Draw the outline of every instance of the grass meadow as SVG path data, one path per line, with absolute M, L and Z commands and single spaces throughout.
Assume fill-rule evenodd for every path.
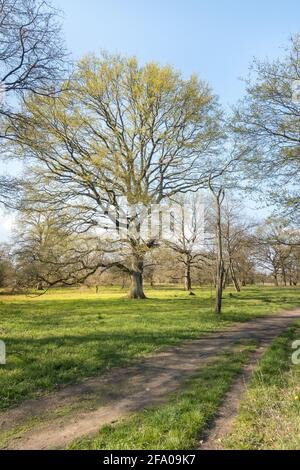
M 300 321 L 277 338 L 263 356 L 249 386 L 246 396 L 242 402 L 239 413 L 231 433 L 224 441 L 224 445 L 227 449 L 236 450 L 300 450 L 300 364 L 293 364 L 291 358 L 291 344 L 300 338 Z
M 224 292 L 224 307 L 222 317 L 217 319 L 213 312 L 213 294 L 210 288 L 195 289 L 195 297 L 187 295 L 180 287 L 159 287 L 147 290 L 148 299 L 144 301 L 128 300 L 123 289 L 113 288 L 104 288 L 97 294 L 91 289 L 82 290 L 72 289 L 57 289 L 39 297 L 28 297 L 24 295 L 0 295 L 0 339 L 5 341 L 7 352 L 7 364 L 0 367 L 0 409 L 4 410 L 26 399 L 36 397 L 63 384 L 79 381 L 84 378 L 99 375 L 117 366 L 126 366 L 138 358 L 154 352 L 159 349 L 184 342 L 216 330 L 225 328 L 234 323 L 246 321 L 256 316 L 270 314 L 282 309 L 299 305 L 299 288 L 248 287 L 238 294 L 229 289 Z

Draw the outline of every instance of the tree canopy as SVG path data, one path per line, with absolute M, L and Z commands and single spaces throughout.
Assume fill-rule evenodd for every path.
M 68 59 L 62 36 L 58 11 L 47 2 L 43 0 L 0 0 L 0 145 L 1 157 L 7 154 L 6 140 L 13 137 L 7 130 L 6 120 L 8 116 L 12 121 L 21 118 L 18 110 L 20 102 L 29 92 L 47 95 L 57 92 L 61 81 L 69 68 Z M 12 204 L 13 199 L 17 197 L 20 186 L 19 181 L 14 177 L 0 176 L 0 202 L 7 206 Z
M 294 219 L 299 214 L 300 208 L 299 174 L 300 164 L 299 148 L 300 140 L 300 36 L 297 35 L 291 39 L 290 47 L 283 59 L 272 61 L 255 62 L 253 66 L 254 74 L 254 79 L 248 80 L 246 96 L 236 111 L 232 129 L 237 133 L 248 150 L 246 161 L 248 170 L 247 175 L 256 178 L 260 183 L 267 178 L 273 181 L 271 196 L 274 202 L 284 203 L 285 207 Z
M 181 193 L 197 189 L 206 183 L 213 169 L 218 174 L 219 166 L 215 160 L 216 151 L 223 137 L 220 109 L 216 98 L 205 83 L 193 76 L 187 80 L 169 66 L 162 67 L 154 63 L 139 66 L 135 58 L 104 55 L 100 58 L 89 56 L 78 62 L 74 75 L 57 97 L 34 95 L 27 99 L 23 111 L 23 119 L 12 122 L 10 130 L 14 135 L 17 150 L 31 162 L 30 177 L 28 183 L 31 207 L 37 204 L 52 211 L 68 213 L 76 230 L 86 231 L 103 226 L 103 219 L 110 218 L 114 224 L 121 213 L 126 216 L 127 224 L 134 227 L 129 236 L 118 241 L 128 245 L 135 261 L 130 266 L 122 260 L 119 264 L 132 275 L 136 273 L 142 276 L 144 252 L 153 245 L 153 240 L 144 240 L 140 232 L 141 218 L 144 214 L 140 207 L 149 207 Z

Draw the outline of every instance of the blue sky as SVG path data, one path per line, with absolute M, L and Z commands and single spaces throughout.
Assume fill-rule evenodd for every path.
M 156 61 L 162 64 L 168 63 L 180 70 L 187 76 L 194 72 L 209 83 L 227 110 L 243 96 L 244 85 L 240 78 L 248 75 L 249 66 L 254 57 L 262 59 L 267 57 L 271 59 L 281 55 L 291 35 L 300 32 L 300 0 L 294 0 L 153 0 L 52 0 L 53 4 L 64 12 L 63 21 L 66 43 L 74 58 L 78 58 L 89 52 L 98 53 L 102 49 L 127 55 L 136 55 L 141 62 Z M 6 239 L 10 231 L 12 219 L 6 214 L 0 219 L 0 240 Z M 7 165 L 1 164 L 0 168 L 5 171 Z
M 207 80 L 218 95 L 225 106 L 234 104 L 243 94 L 243 84 L 238 78 L 247 76 L 249 65 L 254 57 L 263 58 L 267 57 L 274 58 L 284 52 L 280 47 L 286 45 L 290 35 L 300 31 L 300 0 L 294 0 L 153 0 L 53 0 L 53 3 L 65 12 L 64 21 L 67 45 L 76 58 L 88 52 L 97 52 L 103 49 L 128 55 L 135 55 L 142 61 L 156 61 L 173 65 L 187 75 L 195 72 L 203 79 Z

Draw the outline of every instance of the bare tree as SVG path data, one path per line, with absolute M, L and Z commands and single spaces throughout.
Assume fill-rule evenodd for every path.
M 68 218 L 62 218 L 58 219 L 51 213 L 32 212 L 26 211 L 18 217 L 16 228 L 14 229 L 12 251 L 16 267 L 18 288 L 44 290 L 55 284 L 66 285 L 79 284 L 85 280 L 87 275 L 97 274 L 99 259 L 102 259 L 97 239 L 91 236 L 74 234 L 68 224 Z M 94 258 L 97 252 L 97 259 Z
M 1 245 L 0 248 L 0 286 L 1 288 L 6 287 L 13 287 L 15 283 L 15 268 L 14 266 L 12 257 L 8 246 L 6 245 Z
M 300 164 L 300 133 L 299 126 L 300 104 L 300 36 L 296 35 L 291 40 L 290 47 L 285 56 L 281 59 L 272 62 L 266 61 L 261 62 L 255 61 L 253 66 L 254 78 L 247 81 L 247 95 L 236 112 L 233 127 L 240 140 L 249 150 L 243 161 L 246 163 L 247 175 L 258 182 L 260 191 L 262 181 L 272 180 L 272 188 L 269 192 L 272 202 L 276 202 L 284 208 L 285 216 L 289 215 L 294 221 L 299 220 L 300 208 L 299 174 Z
M 21 116 L 16 108 L 16 104 L 29 92 L 47 95 L 55 93 L 58 89 L 60 84 L 68 69 L 68 59 L 61 32 L 61 27 L 58 18 L 58 12 L 47 2 L 43 0 L 0 0 L 0 149 L 2 156 L 6 154 L 5 140 L 13 137 L 8 131 L 6 118 L 13 120 L 19 119 Z M 13 202 L 12 196 L 16 197 L 15 189 L 19 189 L 19 183 L 15 177 L 6 177 L 0 176 L 0 200 L 4 205 L 9 205 L 9 201 Z
M 258 229 L 255 235 L 255 249 L 254 254 L 258 267 L 266 271 L 270 272 L 274 280 L 276 286 L 278 286 L 281 280 L 283 285 L 287 286 L 288 280 L 292 284 L 297 281 L 298 277 L 299 249 L 299 245 L 294 245 L 291 241 L 295 239 L 294 230 L 290 231 L 287 225 L 283 225 L 282 219 L 268 219 Z
M 184 274 L 184 282 L 185 290 L 192 294 L 192 271 L 200 268 L 200 266 L 205 260 L 205 256 L 203 252 L 204 244 L 204 215 L 203 204 L 200 195 L 196 193 L 185 197 L 177 198 L 176 205 L 179 210 L 174 213 L 173 228 L 173 234 L 172 239 L 165 240 L 165 244 L 176 254 L 174 261 L 176 265 L 183 266 Z
M 252 245 L 251 233 L 256 224 L 248 220 L 243 219 L 242 215 L 245 209 L 238 199 L 233 193 L 228 193 L 223 208 L 222 236 L 224 244 L 225 260 L 227 277 L 230 277 L 237 292 L 241 290 L 241 284 L 243 280 L 239 279 L 241 269 L 245 270 L 246 265 L 251 268 L 251 262 L 247 255 L 247 247 Z
M 51 91 L 55 91 L 55 87 L 62 78 L 62 72 L 66 70 L 66 53 L 61 33 L 61 29 L 58 19 L 58 12 L 47 2 L 43 0 L 0 0 L 0 70 L 1 92 L 7 95 L 13 93 L 23 94 L 28 91 L 48 95 Z M 2 99 L 1 113 L 6 112 Z

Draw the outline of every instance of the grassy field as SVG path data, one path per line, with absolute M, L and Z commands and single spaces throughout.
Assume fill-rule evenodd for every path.
M 300 446 L 300 365 L 293 365 L 291 358 L 293 340 L 300 340 L 300 322 L 297 326 L 293 326 L 276 340 L 264 355 L 255 373 L 246 396 L 241 406 L 239 415 L 235 423 L 233 431 L 229 437 L 224 441 L 224 445 L 227 449 L 258 450 L 299 450 Z
M 229 352 L 221 356 L 213 363 L 207 366 L 185 382 L 179 392 L 173 395 L 167 404 L 145 410 L 124 421 L 103 427 L 96 436 L 76 441 L 68 447 L 72 450 L 175 450 L 195 449 L 199 444 L 199 436 L 216 411 L 235 376 L 245 363 L 254 345 L 240 345 L 233 349 L 235 353 Z
M 224 293 L 224 312 L 220 320 L 213 315 L 213 301 L 210 289 L 195 290 L 196 297 L 191 297 L 178 288 L 169 287 L 147 290 L 148 300 L 144 301 L 128 300 L 124 292 L 116 288 L 105 289 L 97 295 L 91 291 L 69 290 L 58 290 L 50 292 L 43 297 L 31 298 L 24 296 L 0 296 L 0 338 L 6 342 L 7 352 L 7 364 L 0 367 L 0 408 L 5 409 L 27 398 L 35 396 L 55 388 L 59 384 L 71 382 L 102 373 L 116 366 L 125 366 L 138 357 L 143 356 L 163 347 L 179 343 L 227 326 L 235 322 L 246 321 L 256 316 L 299 305 L 299 289 L 253 288 L 244 289 L 241 293 L 230 296 L 230 289 Z

